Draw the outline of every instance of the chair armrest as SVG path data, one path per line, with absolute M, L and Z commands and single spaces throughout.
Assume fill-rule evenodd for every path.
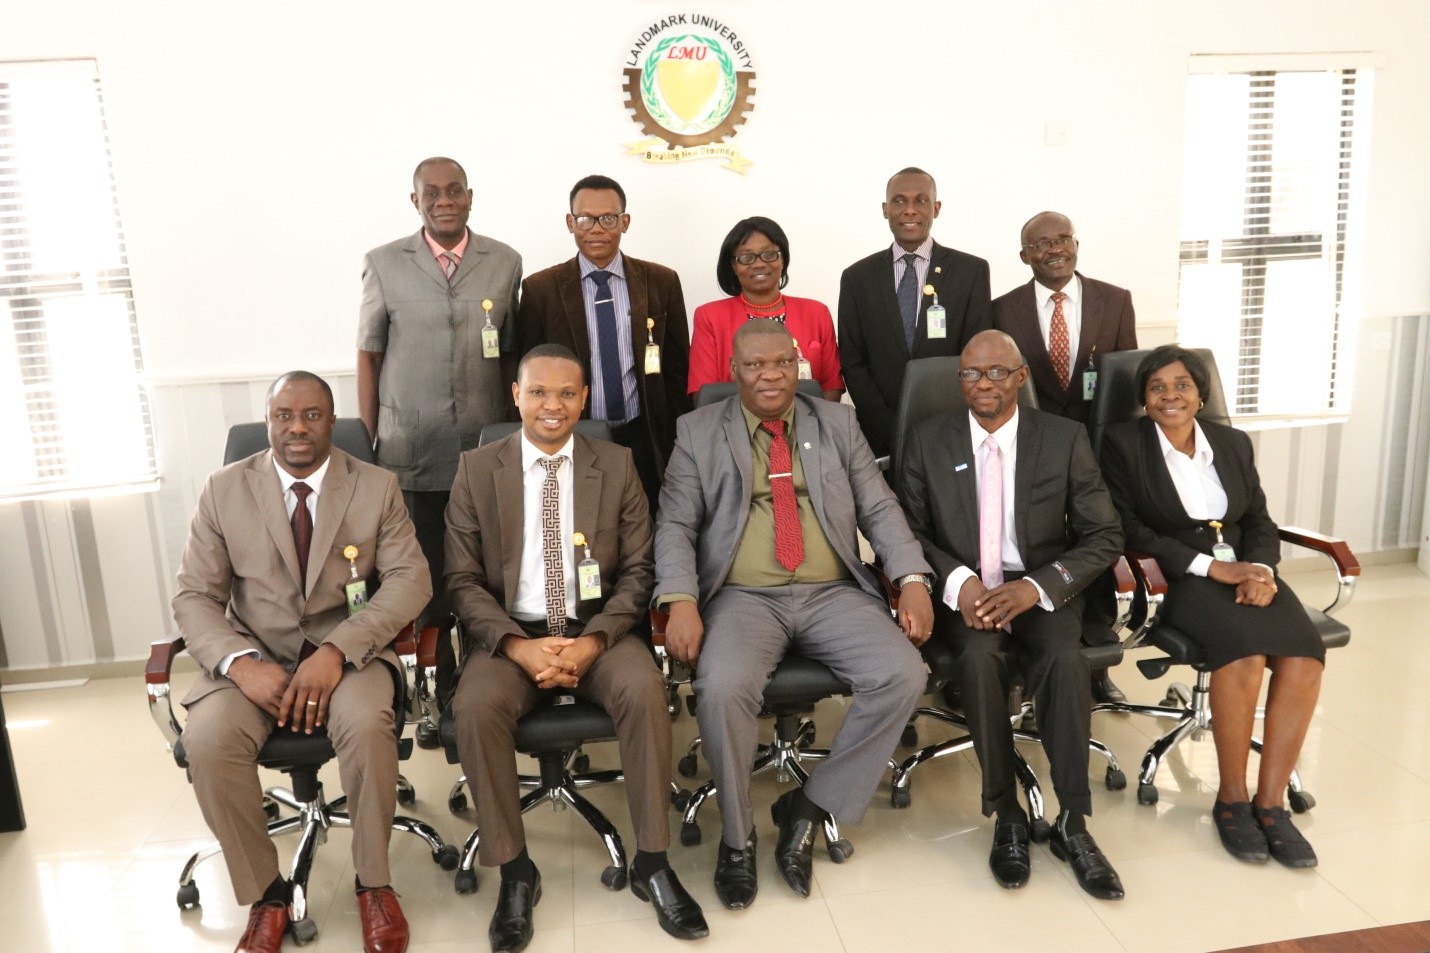
M 665 652 L 665 638 L 670 614 L 666 610 L 652 608 L 649 612 L 651 642 L 658 655 L 664 658 Z
M 1124 649 L 1140 648 L 1153 625 L 1168 590 L 1167 581 L 1154 556 L 1141 551 L 1128 549 L 1124 553 L 1125 564 L 1140 588 L 1146 609 L 1145 618 L 1137 625 L 1124 643 Z
M 145 670 L 146 693 L 151 716 L 165 740 L 167 749 L 172 753 L 182 731 L 172 706 L 170 679 L 173 661 L 186 646 L 182 636 L 171 640 L 152 642 Z
M 885 572 L 879 566 L 866 563 L 866 565 L 873 573 L 883 589 L 886 599 L 892 614 L 897 614 L 901 594 L 901 590 L 895 588 Z
M 1111 568 L 1114 581 L 1114 598 L 1117 612 L 1113 627 L 1115 632 L 1126 628 L 1132 617 L 1138 584 L 1125 555 L 1120 555 Z
M 1343 540 L 1298 527 L 1284 526 L 1279 528 L 1279 536 L 1282 541 L 1318 552 L 1331 561 L 1337 571 L 1338 585 L 1336 596 L 1322 611 L 1329 613 L 1347 604 L 1353 595 L 1356 579 L 1360 574 L 1360 565 L 1350 548 Z

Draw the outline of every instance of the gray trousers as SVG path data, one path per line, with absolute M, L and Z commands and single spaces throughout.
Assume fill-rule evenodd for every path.
M 898 628 L 885 605 L 851 582 L 759 588 L 723 586 L 704 609 L 705 636 L 695 675 L 696 711 L 704 753 L 717 788 L 726 845 L 742 848 L 755 823 L 750 796 L 750 774 L 758 742 L 757 720 L 766 684 L 778 664 L 790 650 L 822 663 L 853 688 L 852 705 L 831 744 L 831 756 L 814 769 L 804 793 L 817 805 L 845 823 L 860 820 L 877 787 L 908 718 L 926 686 L 927 672 L 919 653 Z

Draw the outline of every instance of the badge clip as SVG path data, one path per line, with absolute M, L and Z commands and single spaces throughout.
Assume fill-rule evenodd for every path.
M 498 330 L 493 323 L 491 313 L 494 306 L 493 301 L 488 298 L 481 301 L 481 306 L 485 314 L 485 322 L 481 330 L 482 350 L 484 358 L 490 359 L 498 358 L 500 351 Z
M 1233 547 L 1224 541 L 1221 532 L 1223 524 L 1216 520 L 1211 520 L 1207 523 L 1214 531 L 1216 535 L 1216 541 L 1212 548 L 1213 558 L 1219 561 L 1230 562 L 1236 562 L 1236 557 Z
M 939 303 L 938 296 L 934 285 L 930 283 L 923 287 L 923 294 L 932 297 L 932 302 L 926 312 L 927 338 L 932 339 L 945 339 L 947 335 L 946 310 Z
M 355 561 L 359 554 L 358 547 L 349 545 L 343 548 L 342 554 L 350 563 L 350 581 L 344 585 L 345 599 L 350 617 L 365 608 L 367 601 L 367 586 L 366 581 L 360 578 L 358 572 Z
M 792 343 L 795 349 L 798 361 L 798 380 L 808 380 L 812 379 L 812 365 L 804 356 L 799 347 L 797 340 L 792 339 Z
M 577 564 L 579 599 L 583 601 L 601 598 L 602 587 L 598 562 L 593 558 L 586 538 L 582 532 L 576 532 L 572 538 L 572 544 L 584 551 L 584 558 Z
M 661 374 L 660 358 L 660 346 L 654 342 L 653 335 L 654 319 L 648 317 L 645 322 L 647 331 L 647 344 L 645 350 L 644 372 L 648 375 Z

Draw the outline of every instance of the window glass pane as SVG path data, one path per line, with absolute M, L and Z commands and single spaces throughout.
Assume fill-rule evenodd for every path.
M 1203 240 L 1211 237 L 1239 234 L 1242 228 L 1245 178 L 1246 111 L 1250 77 L 1228 73 L 1189 76 L 1188 83 L 1181 236 L 1183 241 Z
M 1283 414 L 1329 410 L 1326 388 L 1317 384 L 1330 380 L 1335 337 L 1333 273 L 1324 259 L 1304 259 L 1269 263 L 1266 270 L 1264 315 L 1262 321 L 1259 411 L 1268 414 Z

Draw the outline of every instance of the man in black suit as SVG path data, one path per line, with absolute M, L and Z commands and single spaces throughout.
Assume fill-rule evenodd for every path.
M 1033 280 L 993 300 L 993 327 L 1010 335 L 1026 359 L 1041 410 L 1086 424 L 1096 383 L 1095 356 L 1137 347 L 1134 309 L 1129 291 L 1076 273 L 1079 243 L 1069 217 L 1045 210 L 1026 222 L 1020 233 L 1020 258 L 1033 271 Z M 1111 626 L 1116 614 L 1110 573 L 1093 582 L 1085 594 L 1083 642 L 1090 646 L 1117 640 Z M 1092 673 L 1093 699 L 1102 702 L 1126 702 L 1126 696 L 1111 680 L 1105 668 Z
M 1099 899 L 1122 898 L 1121 881 L 1085 827 L 1091 809 L 1088 770 L 1091 701 L 1087 665 L 1080 648 L 1083 588 L 1119 556 L 1124 538 L 1084 427 L 1040 411 L 1019 409 L 1016 397 L 1029 372 L 1012 338 L 993 329 L 976 335 L 962 353 L 959 376 L 968 410 L 934 416 L 913 429 L 904 458 L 903 493 L 911 527 L 936 575 L 935 637 L 948 638 L 955 649 L 966 715 L 983 774 L 983 812 L 997 815 L 990 865 L 1000 886 L 1024 886 L 1030 873 L 1028 819 L 1018 801 L 1014 777 L 1013 738 L 1006 707 L 1012 669 L 1017 666 L 1035 703 L 1060 809 L 1051 838 L 1053 854 L 1070 862 L 1081 887 Z
M 985 260 L 935 243 L 929 233 L 941 207 L 932 175 L 911 166 L 896 173 L 887 183 L 883 214 L 895 239 L 894 244 L 849 266 L 842 274 L 838 307 L 838 339 L 844 378 L 864 435 L 877 457 L 892 451 L 894 419 L 907 362 L 914 358 L 958 355 L 974 334 L 991 326 L 988 264 Z M 942 310 L 942 318 L 928 312 L 936 303 Z

